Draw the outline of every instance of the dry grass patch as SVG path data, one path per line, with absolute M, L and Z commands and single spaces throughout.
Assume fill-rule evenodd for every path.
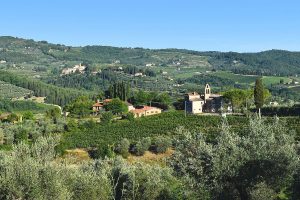
M 66 153 L 62 156 L 64 157 L 58 158 L 57 162 L 63 162 L 71 165 L 74 164 L 76 165 L 93 160 L 91 159 L 87 150 L 83 149 L 78 149 L 78 148 L 76 149 L 66 150 Z
M 143 162 L 149 164 L 158 164 L 164 166 L 166 165 L 166 159 L 170 157 L 173 154 L 174 150 L 170 148 L 164 153 L 156 154 L 149 151 L 146 151 L 144 155 L 143 156 L 139 156 L 131 155 L 127 158 L 127 161 L 130 163 Z

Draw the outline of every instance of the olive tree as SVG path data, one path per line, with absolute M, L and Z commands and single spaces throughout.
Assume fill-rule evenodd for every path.
M 277 192 L 281 188 L 286 186 L 295 170 L 299 159 L 296 150 L 294 138 L 293 134 L 287 129 L 277 120 L 268 123 L 262 119 L 256 118 L 250 120 L 248 129 L 238 134 L 230 129 L 225 121 L 222 127 L 222 131 L 213 143 L 207 142 L 204 134 L 192 134 L 187 131 L 180 131 L 184 133 L 175 142 L 175 146 L 176 150 L 169 162 L 179 176 L 180 176 L 196 191 L 202 196 L 207 195 L 207 198 L 240 199 L 249 199 L 252 190 L 257 190 L 256 185 L 263 182 L 267 187 Z

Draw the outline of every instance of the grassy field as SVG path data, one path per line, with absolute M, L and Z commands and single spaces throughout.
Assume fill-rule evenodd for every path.
M 236 83 L 241 84 L 247 84 L 253 86 L 254 86 L 255 80 L 260 76 L 250 75 L 245 75 L 235 74 L 231 72 L 223 71 L 218 71 L 212 74 L 215 76 L 217 76 L 222 78 L 226 78 L 232 80 Z M 288 83 L 292 81 L 293 80 L 287 77 L 283 77 L 267 76 L 263 76 L 263 82 L 265 86 L 269 86 L 272 84 L 279 84 L 282 79 L 284 83 Z
M 235 74 L 231 72 L 223 71 L 218 71 L 212 74 L 221 78 L 226 78 L 232 80 L 236 83 L 243 84 L 253 84 L 257 78 L 257 76 L 247 75 L 243 75 Z
M 282 79 L 284 83 L 288 83 L 292 81 L 292 79 L 286 77 L 282 77 L 268 76 L 264 76 L 263 79 L 263 83 L 267 86 L 271 85 L 272 84 L 276 84 L 280 83 L 280 82 Z

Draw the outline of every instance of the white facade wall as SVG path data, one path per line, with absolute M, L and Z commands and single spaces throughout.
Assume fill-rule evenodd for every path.
M 192 113 L 195 114 L 202 113 L 202 106 L 203 108 L 204 101 L 193 101 L 192 104 Z

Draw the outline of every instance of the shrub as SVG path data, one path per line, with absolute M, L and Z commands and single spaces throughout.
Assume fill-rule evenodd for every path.
M 9 115 L 6 120 L 11 123 L 15 122 L 19 120 L 19 117 L 14 113 L 13 113 Z
M 19 143 L 19 142 L 27 140 L 29 135 L 27 131 L 28 130 L 22 129 L 21 130 L 15 133 L 14 140 L 15 143 Z
M 134 119 L 134 114 L 131 112 L 129 112 L 128 114 L 127 112 L 126 119 L 130 121 L 134 121 L 135 117 Z
M 256 199 L 263 200 L 267 200 L 274 199 L 274 198 L 276 195 L 275 191 L 269 187 L 263 182 L 256 185 L 255 186 L 250 192 L 250 200 L 258 200 Z
M 122 155 L 123 158 L 127 158 L 129 155 L 129 151 L 130 143 L 128 139 L 124 138 L 123 138 L 117 146 L 116 145 L 115 151 L 121 155 Z
M 162 136 L 159 136 L 155 138 L 155 148 L 154 148 L 156 153 L 162 153 L 166 152 L 167 149 L 172 146 L 172 143 L 170 138 Z
M 84 122 L 83 126 L 89 129 L 95 128 L 96 126 L 96 122 L 93 120 L 91 119 L 89 120 L 85 122 Z
M 113 116 L 112 112 L 104 112 L 103 114 L 102 112 L 100 119 L 102 123 L 106 124 L 110 123 L 113 117 Z
M 99 146 L 89 151 L 89 154 L 92 159 L 99 159 L 107 157 L 110 158 L 114 157 L 114 153 L 111 147 L 112 146 L 106 145 L 108 146 L 104 145 L 99 145 Z
M 67 122 L 66 129 L 68 131 L 76 130 L 78 128 L 78 124 L 77 123 L 74 119 L 71 119 Z
M 32 112 L 30 111 L 28 111 L 23 114 L 23 119 L 26 120 L 33 120 L 34 118 L 34 116 Z
M 135 154 L 139 156 L 142 156 L 145 152 L 146 151 L 150 148 L 151 144 L 151 138 L 147 137 L 137 142 L 137 144 L 135 146 Z

